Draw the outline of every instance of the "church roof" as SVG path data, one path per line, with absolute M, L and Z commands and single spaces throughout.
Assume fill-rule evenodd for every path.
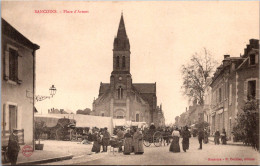
M 156 84 L 154 83 L 134 83 L 133 85 L 137 91 L 139 91 L 141 93 L 156 93 Z
M 99 96 L 103 94 L 109 90 L 110 88 L 110 83 L 102 83 L 101 81 L 99 92 Z

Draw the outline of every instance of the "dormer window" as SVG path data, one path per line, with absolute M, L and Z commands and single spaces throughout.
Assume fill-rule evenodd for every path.
M 253 54 L 251 54 L 250 57 L 250 65 L 255 65 L 256 63 L 256 56 Z

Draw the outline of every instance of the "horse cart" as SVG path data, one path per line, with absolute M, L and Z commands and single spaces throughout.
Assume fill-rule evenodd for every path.
M 143 142 L 144 146 L 148 147 L 152 144 L 153 144 L 157 147 L 161 146 L 163 141 L 163 133 L 161 131 L 151 130 L 144 130 L 143 137 Z

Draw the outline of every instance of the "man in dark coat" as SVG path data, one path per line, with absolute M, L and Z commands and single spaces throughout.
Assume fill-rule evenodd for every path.
M 110 137 L 110 133 L 107 131 L 107 127 L 105 127 L 103 133 L 102 144 L 103 142 L 102 146 L 103 144 L 103 152 L 107 152 L 107 148 L 109 144 Z
M 189 149 L 189 139 L 191 136 L 190 131 L 189 131 L 187 126 L 185 126 L 183 133 L 182 131 L 182 136 L 183 138 L 182 143 L 183 151 L 185 152 L 187 152 L 185 151 Z
M 202 148 L 202 142 L 204 138 L 204 132 L 202 128 L 200 128 L 198 134 L 198 138 L 200 146 L 199 149 L 200 151 Z
M 10 133 L 8 145 L 8 150 L 7 154 L 9 159 L 11 163 L 11 165 L 16 165 L 18 154 L 20 150 L 20 148 L 17 133 L 18 135 L 18 131 L 17 129 L 13 129 L 13 131 L 11 135 Z
M 150 128 L 150 130 L 156 130 L 156 128 L 154 124 L 155 123 L 151 123 Z

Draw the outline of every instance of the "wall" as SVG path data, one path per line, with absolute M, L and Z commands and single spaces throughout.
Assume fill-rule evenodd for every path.
M 33 56 L 32 54 L 33 50 L 19 44 L 10 39 L 3 35 L 2 36 L 2 56 L 1 54 L 2 66 L 1 70 L 2 72 L 2 84 L 1 91 L 2 89 L 1 103 L 2 113 L 1 113 L 3 119 L 3 115 L 4 111 L 6 116 L 5 119 L 6 124 L 4 127 L 5 131 L 9 129 L 9 110 L 7 106 L 8 103 L 13 104 L 18 106 L 17 115 L 18 113 L 17 119 L 18 123 L 17 124 L 17 129 L 24 129 L 24 138 L 25 144 L 33 145 L 33 106 L 32 99 L 25 97 L 27 96 L 33 98 Z M 19 55 L 22 55 L 21 61 L 22 65 L 21 76 L 22 80 L 21 84 L 10 83 L 3 79 L 4 75 L 4 57 L 5 53 L 4 52 L 7 47 L 7 43 L 17 48 Z M 2 129 L 3 131 L 3 124 Z M 28 93 L 25 92 L 28 91 Z

